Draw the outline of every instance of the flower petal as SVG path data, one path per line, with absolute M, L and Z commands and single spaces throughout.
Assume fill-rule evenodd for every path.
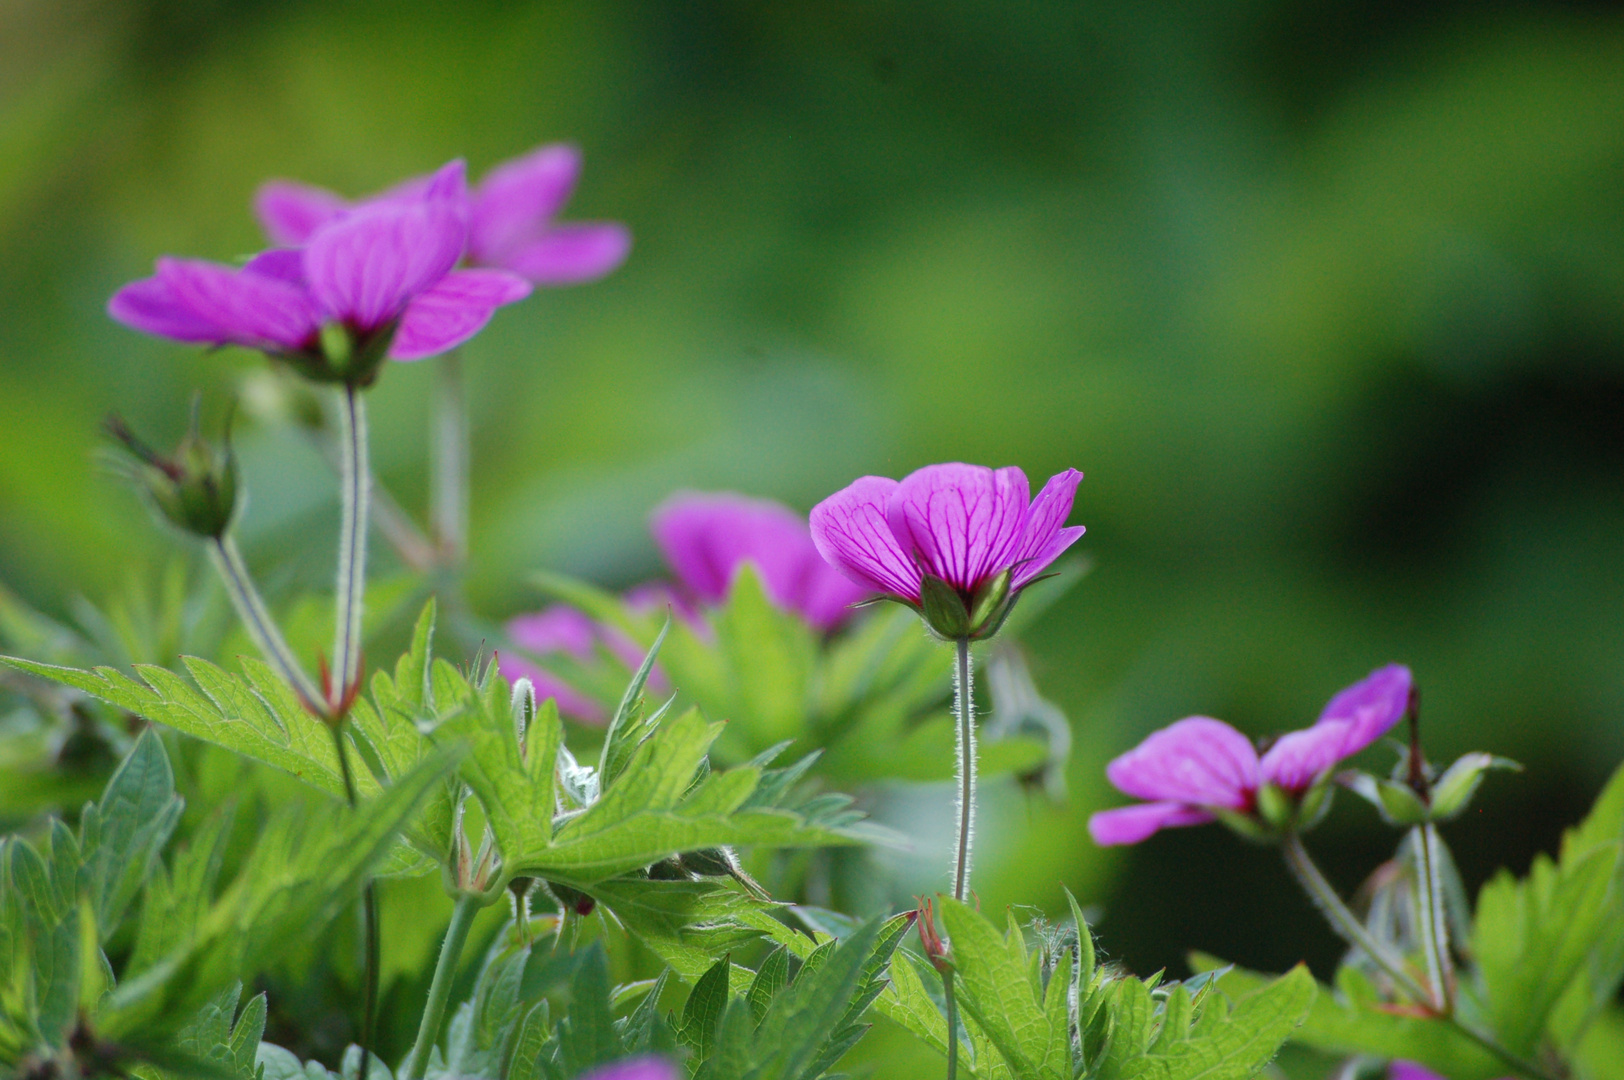
M 1089 832 L 1095 843 L 1101 846 L 1136 844 L 1163 828 L 1205 824 L 1214 820 L 1213 814 L 1176 802 L 1152 802 L 1098 812 L 1091 816 L 1088 823 Z
M 572 223 L 552 226 L 539 238 L 519 246 L 495 260 L 495 264 L 527 278 L 537 285 L 554 286 L 587 282 L 601 278 L 618 267 L 628 255 L 631 247 L 631 236 L 626 227 L 617 223 Z
M 1030 488 L 1020 468 L 993 469 L 954 462 L 923 467 L 902 480 L 888 507 L 888 523 L 904 550 L 913 552 L 929 572 L 966 593 L 1010 565 L 1026 524 Z
M 466 205 L 448 197 L 409 203 L 381 203 L 368 206 L 315 231 L 304 250 L 304 269 L 310 288 L 328 315 L 363 333 L 377 331 L 401 314 L 409 302 L 446 276 L 461 256 L 466 233 Z
M 197 318 L 215 326 L 219 332 L 217 340 L 273 351 L 294 351 L 310 345 L 319 329 L 320 312 L 307 292 L 286 281 L 245 268 L 240 270 L 207 261 L 160 258 L 157 275 L 177 302 Z
M 156 276 L 131 282 L 119 289 L 110 299 L 107 306 L 108 314 L 121 323 L 146 333 L 186 342 L 200 343 L 225 341 L 227 335 L 216 325 L 198 315 L 177 300 L 169 286 Z
M 254 213 L 272 243 L 282 246 L 301 246 L 320 227 L 337 219 L 349 211 L 351 205 L 346 199 L 327 189 L 286 180 L 272 180 L 262 185 L 254 197 Z
M 494 167 L 480 182 L 473 198 L 469 240 L 470 258 L 479 263 L 496 266 L 519 246 L 538 237 L 567 201 L 576 183 L 582 163 L 578 148 L 565 144 L 545 145 L 523 156 Z
M 1321 721 L 1307 729 L 1291 732 L 1280 737 L 1262 757 L 1259 768 L 1261 778 L 1293 793 L 1299 793 L 1310 787 L 1319 776 L 1347 755 L 1345 748 L 1352 725 L 1346 720 Z
M 403 361 L 415 360 L 445 351 L 469 339 L 488 322 L 497 307 L 522 299 L 532 291 L 529 283 L 514 275 L 494 270 L 457 270 L 448 274 L 432 287 L 416 296 L 408 305 L 390 347 L 390 357 Z
M 1394 664 L 1375 670 L 1363 680 L 1346 688 L 1333 697 L 1322 713 L 1318 723 L 1345 719 L 1351 724 L 1340 756 L 1351 756 L 1377 740 L 1401 720 L 1408 710 L 1413 690 L 1413 678 L 1410 669 L 1403 665 Z
M 1258 758 L 1252 742 L 1234 728 L 1216 719 L 1198 716 L 1185 718 L 1147 737 L 1140 745 L 1110 762 L 1105 773 L 1112 784 L 1128 795 L 1151 800 L 1172 800 L 1189 804 L 1239 810 L 1250 808 L 1258 786 Z
M 1083 534 L 1084 527 L 1062 528 L 1071 511 L 1076 489 L 1084 474 L 1074 469 L 1068 469 L 1051 477 L 1033 501 L 1028 511 L 1025 529 L 1013 557 L 1012 587 L 1020 588 L 1042 574 L 1044 570 Z
M 1391 1061 L 1386 1080 L 1447 1080 L 1449 1079 L 1417 1063 L 1400 1059 Z
M 679 1073 L 676 1068 L 663 1059 L 654 1057 L 645 1057 L 605 1067 L 584 1076 L 580 1080 L 679 1080 Z
M 822 630 L 831 629 L 846 617 L 848 607 L 865 593 L 826 563 L 814 546 L 806 519 L 780 503 L 729 493 L 678 493 L 653 511 L 650 528 L 662 553 L 684 587 L 708 603 L 719 603 L 726 599 L 739 568 L 748 561 L 757 569 L 768 597 L 780 607 L 798 613 Z
M 823 559 L 859 586 L 919 603 L 922 574 L 899 543 L 888 522 L 887 506 L 899 488 L 898 482 L 885 477 L 864 476 L 819 503 L 810 513 L 810 529 L 814 544 Z
M 514 617 L 506 623 L 505 628 L 513 644 L 533 654 L 564 653 L 584 662 L 592 660 L 595 654 L 594 648 L 598 637 L 598 625 L 591 617 L 570 605 L 556 604 L 537 612 Z

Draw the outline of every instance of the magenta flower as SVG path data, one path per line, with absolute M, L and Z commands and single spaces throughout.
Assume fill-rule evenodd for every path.
M 559 603 L 538 612 L 517 616 L 505 624 L 509 638 L 522 653 L 501 652 L 497 663 L 502 676 L 511 682 L 527 677 L 535 688 L 537 700 L 554 699 L 561 715 L 595 726 L 608 720 L 606 709 L 597 701 L 527 657 L 566 656 L 581 665 L 591 666 L 602 660 L 601 648 L 629 669 L 636 669 L 642 662 L 646 651 L 617 628 L 601 623 L 573 607 Z M 659 694 L 670 686 L 657 667 L 650 672 L 649 688 Z
M 608 1066 L 585 1075 L 580 1080 L 679 1080 L 679 1073 L 675 1066 L 661 1058 L 651 1057 L 644 1057 Z
M 302 249 L 277 248 L 260 254 L 239 269 L 200 260 L 160 258 L 155 276 L 125 285 L 108 302 L 112 317 L 138 330 L 187 342 L 242 345 L 282 358 L 311 378 L 364 385 L 372 380 L 383 357 L 412 361 L 456 346 L 480 330 L 498 307 L 528 295 L 530 284 L 513 274 L 492 270 L 454 270 L 468 233 L 462 162 L 452 162 L 433 176 L 416 194 L 363 208 L 313 230 Z
M 571 145 L 551 144 L 491 169 L 468 199 L 468 228 L 465 253 L 467 264 L 511 271 L 537 285 L 552 286 L 594 281 L 618 267 L 629 253 L 631 240 L 628 230 L 618 223 L 600 222 L 559 224 L 553 220 L 574 190 L 581 167 L 581 152 Z M 429 180 L 418 177 L 356 204 L 324 189 L 289 181 L 272 181 L 262 186 L 255 199 L 255 210 L 268 236 L 279 245 L 302 246 L 318 229 L 363 208 L 417 198 Z
M 851 607 L 865 592 L 825 563 L 814 544 L 806 519 L 779 503 L 728 493 L 678 493 L 660 505 L 651 516 L 651 530 L 667 562 L 685 588 L 704 603 L 719 604 L 725 600 L 738 569 L 747 561 L 756 567 L 770 601 L 800 615 L 821 631 L 832 630 L 850 614 Z
M 1414 1062 L 1402 1060 L 1395 1060 L 1390 1063 L 1388 1073 L 1388 1080 L 1447 1080 L 1447 1078 Z
M 1413 684 L 1410 669 L 1397 664 L 1384 667 L 1334 696 L 1314 726 L 1282 736 L 1260 757 L 1250 740 L 1229 725 L 1208 717 L 1187 717 L 1154 734 L 1107 766 L 1107 777 L 1118 790 L 1149 802 L 1093 814 L 1088 825 L 1092 836 L 1101 845 L 1137 844 L 1162 828 L 1208 823 L 1223 813 L 1254 817 L 1263 785 L 1271 785 L 1294 802 L 1323 781 L 1335 764 L 1372 744 L 1403 718 L 1410 706 Z
M 1029 484 L 1021 468 L 998 469 L 956 463 L 927 466 L 899 481 L 865 475 L 814 507 L 810 517 L 813 540 L 822 557 L 858 585 L 921 609 L 931 627 L 945 638 L 986 636 L 996 631 L 1017 596 L 1085 532 L 1082 526 L 1064 527 L 1082 474 L 1072 468 L 1051 477 L 1035 499 L 1029 499 Z M 963 609 L 962 615 L 952 607 L 952 596 Z M 946 618 L 938 611 L 946 603 Z

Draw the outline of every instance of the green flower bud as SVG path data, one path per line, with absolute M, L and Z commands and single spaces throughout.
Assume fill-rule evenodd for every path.
M 1294 823 L 1297 815 L 1297 805 L 1288 793 L 1273 783 L 1265 783 L 1259 788 L 1256 798 L 1256 807 L 1259 816 L 1277 831 L 1284 831 Z
M 237 499 L 237 477 L 235 459 L 229 443 L 229 421 L 225 438 L 218 447 L 212 446 L 200 436 L 196 404 L 188 433 L 171 456 L 161 456 L 136 437 L 117 415 L 108 418 L 106 428 L 133 456 L 129 476 L 143 488 L 159 511 L 173 524 L 186 531 L 203 537 L 218 538 L 228 530 L 235 512 Z

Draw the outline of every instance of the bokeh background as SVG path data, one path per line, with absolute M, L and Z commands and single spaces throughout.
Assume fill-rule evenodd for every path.
M 1433 757 L 1484 747 L 1522 760 L 1527 772 L 1491 780 L 1473 815 L 1448 832 L 1470 886 L 1553 845 L 1624 752 L 1624 9 L 1612 4 L 1484 2 L 986 3 L 379 3 L 90 0 L 5 0 L 0 23 L 0 583 L 49 613 L 158 572 L 176 544 L 94 459 L 99 419 L 114 407 L 155 438 L 178 438 L 194 387 L 215 408 L 259 369 L 244 353 L 202 354 L 127 332 L 102 315 L 107 295 L 166 251 L 230 260 L 261 243 L 246 206 L 264 177 L 294 176 L 358 195 L 464 155 L 474 173 L 543 141 L 577 142 L 588 164 L 568 217 L 624 220 L 636 235 L 631 261 L 601 284 L 550 291 L 507 311 L 467 350 L 475 455 L 472 598 L 492 618 L 537 604 L 524 572 L 544 566 L 619 587 L 656 572 L 646 511 L 674 487 L 733 488 L 807 507 L 854 476 L 952 459 L 1086 472 L 1075 514 L 1096 569 L 1025 635 L 1040 686 L 1072 717 L 1076 739 L 1065 806 L 990 784 L 976 882 L 984 906 L 1058 907 L 1063 882 L 1098 909 L 1102 948 L 1135 971 L 1180 970 L 1191 947 L 1273 971 L 1306 957 L 1325 974 L 1338 948 L 1269 854 L 1211 828 L 1164 835 L 1132 851 L 1100 852 L 1083 829 L 1089 811 L 1112 804 L 1100 767 L 1158 725 L 1201 711 L 1260 735 L 1307 723 L 1334 690 L 1392 659 L 1415 667 Z M 248 418 L 238 433 L 251 500 L 243 539 L 256 566 L 325 574 L 336 511 L 324 467 L 298 438 Z M 375 455 L 383 480 L 410 509 L 424 504 L 432 365 L 393 366 L 373 395 Z M 1343 802 L 1315 842 L 1349 891 L 1394 844 L 1369 811 Z M 903 1050 L 880 1030 L 870 1057 Z

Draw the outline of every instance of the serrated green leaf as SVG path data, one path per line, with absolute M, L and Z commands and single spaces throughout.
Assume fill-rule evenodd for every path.
M 95 835 L 95 848 L 84 851 L 88 881 L 104 943 L 118 927 L 129 905 L 140 890 L 178 822 L 184 804 L 174 791 L 174 779 L 167 754 L 156 731 L 144 731 L 110 780 L 100 802 L 87 809 L 81 827 L 85 836 Z
M 727 1009 L 732 964 L 729 957 L 724 955 L 697 981 L 685 1004 L 678 1032 L 680 1042 L 693 1050 L 697 1058 L 702 1061 L 711 1056 L 716 1044 L 724 1013 Z
M 1054 1032 L 1031 982 L 1018 927 L 1004 937 L 977 911 L 962 903 L 944 898 L 941 903 L 943 926 L 952 945 L 954 967 L 958 974 L 960 1003 L 977 1022 L 1016 1076 L 1024 1078 L 1069 1078 L 1069 1059 L 1056 1055 L 1056 1048 L 1065 1050 L 1064 1032 Z
M 613 1019 L 610 1002 L 610 985 L 606 955 L 601 944 L 595 941 L 582 956 L 572 983 L 569 1010 L 559 1021 L 560 1059 L 568 1075 L 574 1076 L 624 1056 L 625 1049 Z
M 1260 1072 L 1309 1013 L 1317 989 L 1305 966 L 1300 967 L 1241 998 L 1222 1023 L 1204 1029 L 1197 1035 L 1169 1040 L 1165 1036 L 1170 1021 L 1180 1027 L 1187 1026 L 1191 1000 L 1176 987 L 1163 1014 L 1164 1033 L 1145 1056 L 1127 1062 L 1120 1076 L 1125 1080 L 1249 1080 Z

